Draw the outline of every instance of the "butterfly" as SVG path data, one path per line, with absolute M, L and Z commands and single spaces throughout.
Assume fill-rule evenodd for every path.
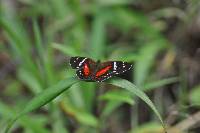
M 98 82 L 102 82 L 110 78 L 119 74 L 121 74 L 131 69 L 133 65 L 127 62 L 119 61 L 112 61 L 102 62 L 102 63 L 98 60 L 96 63 L 95 61 L 91 59 L 86 57 L 81 57 L 77 56 L 75 57 L 71 57 L 69 63 L 72 68 L 73 69 L 77 69 L 76 74 L 77 77 L 82 80 L 87 81 Z

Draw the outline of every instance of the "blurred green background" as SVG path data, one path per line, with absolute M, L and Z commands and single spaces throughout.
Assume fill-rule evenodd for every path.
M 200 75 L 200 0 L 155 0 L 151 1 L 145 0 L 141 1 L 137 0 L 98 0 L 94 1 L 86 0 L 0 0 L 0 133 L 9 119 L 24 107 L 30 99 L 47 88 L 55 84 L 59 81 L 67 77 L 74 77 L 75 71 L 70 68 L 68 61 L 71 56 L 83 56 L 104 61 L 111 60 L 119 60 L 133 62 L 133 70 L 123 76 L 146 92 L 150 98 L 155 104 L 162 116 L 171 133 L 200 133 Z M 17 121 L 12 129 L 12 133 L 163 133 L 162 127 L 155 115 L 145 103 L 136 97 L 134 97 L 124 90 L 107 84 L 85 83 L 81 82 L 73 86 L 68 90 L 48 104 L 37 110 L 23 117 Z

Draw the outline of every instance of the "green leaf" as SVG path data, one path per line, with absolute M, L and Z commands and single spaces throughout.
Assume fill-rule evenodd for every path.
M 105 50 L 105 39 L 106 41 L 105 34 L 105 27 L 106 21 L 104 17 L 104 13 L 105 13 L 103 9 L 98 8 L 96 12 L 96 14 L 94 20 L 92 24 L 92 35 L 90 49 L 91 47 L 90 52 L 90 56 L 95 59 L 99 59 L 102 58 L 103 54 Z
M 40 58 L 43 59 L 43 57 L 44 49 L 42 45 L 41 32 L 39 28 L 39 26 L 36 20 L 34 18 L 33 20 L 33 26 L 35 41 L 36 47 Z
M 54 86 L 48 88 L 38 95 L 32 99 L 22 111 L 11 120 L 6 129 L 5 133 L 8 133 L 9 130 L 13 124 L 17 119 L 30 112 L 37 109 L 46 104 L 52 100 L 66 90 L 72 85 L 79 81 L 75 78 L 70 78 L 63 80 Z M 114 85 L 123 88 L 127 90 L 133 94 L 135 94 L 148 104 L 158 117 L 161 122 L 163 127 L 165 128 L 163 121 L 159 113 L 156 108 L 152 102 L 144 92 L 136 87 L 135 85 L 130 82 L 126 80 L 120 79 L 122 80 L 115 80 L 110 83 Z M 87 123 L 95 123 L 96 120 L 92 117 L 87 115 L 84 115 L 84 119 L 87 118 L 89 118 L 89 122 L 88 120 Z M 80 117 L 79 115 L 79 121 L 81 121 L 83 122 L 83 117 Z M 85 122 L 87 121 L 84 121 Z
M 76 107 L 70 102 L 66 99 L 64 99 L 61 103 L 62 108 L 64 111 L 65 112 L 68 114 L 70 114 L 69 118 L 71 115 L 72 117 L 73 118 L 80 123 L 84 125 L 90 126 L 93 127 L 98 127 L 99 122 L 97 118 L 90 113 L 90 112 L 83 110 L 83 108 L 77 107 Z
M 127 5 L 132 3 L 134 1 L 126 0 L 108 0 L 110 1 L 106 0 L 98 0 L 96 1 L 98 5 L 99 4 L 103 6 L 108 6 L 121 5 Z
M 7 127 L 5 131 L 5 133 L 8 133 L 9 130 L 16 120 L 26 114 L 30 112 L 39 108 L 48 103 L 52 100 L 58 96 L 63 92 L 65 91 L 75 83 L 79 81 L 75 78 L 67 78 L 69 79 L 65 79 L 61 81 L 55 85 L 51 87 L 48 88 L 39 94 L 35 97 L 29 102 L 27 104 L 24 109 L 9 122 Z
M 107 117 L 116 109 L 123 104 L 123 102 L 117 101 L 108 101 L 105 106 L 102 113 L 102 116 L 106 118 Z
M 126 91 L 120 90 L 122 91 L 111 91 L 107 92 L 99 97 L 100 100 L 109 100 L 121 102 L 125 102 L 132 105 L 134 104 L 134 100 L 132 98 L 131 94 Z
M 91 126 L 96 127 L 98 127 L 98 123 L 99 123 L 97 118 L 95 117 L 91 114 L 87 112 L 80 112 L 78 113 L 77 114 L 77 120 L 81 123 Z
M 149 106 L 154 112 L 159 119 L 165 131 L 165 125 L 163 121 L 161 116 L 153 103 L 144 92 L 132 83 L 126 80 L 122 79 L 118 80 L 112 80 L 110 84 L 123 88 L 127 90 L 132 94 L 134 94 L 138 96 L 140 98 L 146 103 L 148 104 L 146 105 L 150 105 Z
M 179 81 L 179 78 L 177 77 L 170 77 L 172 78 L 168 78 L 159 80 L 153 82 L 147 83 L 144 85 L 144 89 L 142 90 L 146 91 L 149 91 L 156 88 L 169 84 L 174 83 Z
M 190 94 L 190 99 L 192 103 L 192 104 L 196 105 L 200 105 L 200 85 L 199 85 L 194 88 L 192 90 Z
M 42 89 L 43 89 L 41 84 L 39 82 L 37 78 L 33 75 L 32 74 L 31 72 L 23 68 L 19 68 L 17 74 L 18 78 L 26 85 L 28 86 L 31 91 L 35 94 L 36 94 L 42 91 Z
M 140 49 L 138 59 L 135 63 L 135 70 L 134 77 L 136 85 L 137 85 L 141 86 L 146 80 L 148 75 L 149 75 L 151 69 L 155 62 L 155 58 L 159 52 L 160 51 L 164 49 L 166 45 L 165 41 L 161 39 L 160 40 L 152 41 L 145 45 Z
M 79 55 L 77 51 L 72 47 L 60 44 L 56 43 L 54 43 L 53 42 L 52 47 L 60 51 L 66 55 L 72 56 Z
M 130 131 L 130 133 L 162 133 L 163 131 L 161 124 L 160 126 L 159 123 L 155 123 L 151 122 L 152 123 L 149 123 L 142 125 L 141 126 Z
M 23 127 L 24 129 L 28 129 L 32 131 L 32 132 L 43 133 L 49 133 L 48 129 L 44 128 L 45 124 L 47 120 L 44 116 L 40 115 L 41 116 L 36 116 L 37 115 L 33 116 L 26 116 L 22 117 L 19 121 L 19 125 Z M 10 117 L 14 117 L 16 114 L 15 110 L 17 109 L 12 107 L 12 108 L 8 106 L 4 103 L 0 101 L 0 116 L 3 116 L 4 119 L 9 119 Z M 1 129 L 5 129 L 5 126 L 0 127 L 1 131 L 4 131 Z

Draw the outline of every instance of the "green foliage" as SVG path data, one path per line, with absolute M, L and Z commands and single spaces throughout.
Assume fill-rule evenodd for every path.
M 81 109 L 74 106 L 69 101 L 68 102 L 66 98 L 65 101 L 64 101 L 60 104 L 62 104 L 62 107 L 66 113 L 72 115 L 74 119 L 80 123 L 81 124 L 89 126 L 96 128 L 98 127 L 99 123 L 98 119 L 90 113 L 88 113 L 88 111 L 81 110 Z
M 39 94 L 28 103 L 21 112 L 14 117 L 13 120 L 11 120 L 7 127 L 5 132 L 8 132 L 9 129 L 16 120 L 26 114 L 39 108 L 44 105 L 48 103 L 56 97 L 62 93 L 72 85 L 78 81 L 74 78 L 69 78 L 69 79 L 61 81 L 57 84 L 44 90 L 44 91 Z
M 6 89 L 2 94 L 7 95 L 6 100 L 2 99 L 0 103 L 0 129 L 4 128 L 10 118 L 14 118 L 9 126 L 11 126 L 16 119 L 20 118 L 18 123 L 12 128 L 16 129 L 22 127 L 25 132 L 36 132 L 40 133 L 59 132 L 66 133 L 70 132 L 70 126 L 76 127 L 75 132 L 85 131 L 94 133 L 107 128 L 107 120 L 113 113 L 117 113 L 122 118 L 122 114 L 118 112 L 118 108 L 125 103 L 137 110 L 138 101 L 136 95 L 148 104 L 164 126 L 160 115 L 155 107 L 160 108 L 156 105 L 154 106 L 152 102 L 143 91 L 152 92 L 157 88 L 173 83 L 180 82 L 179 75 L 173 75 L 173 77 L 163 78 L 156 75 L 157 66 L 157 57 L 165 51 L 169 49 L 173 51 L 173 45 L 169 43 L 161 32 L 162 28 L 156 27 L 154 22 L 149 20 L 151 14 L 145 14 L 138 10 L 130 8 L 128 4 L 137 3 L 136 1 L 120 0 L 113 0 L 109 1 L 103 0 L 99 0 L 91 2 L 86 2 L 59 0 L 21 0 L 11 4 L 8 9 L 7 2 L 0 2 L 0 26 L 3 31 L 3 39 L 0 38 L 0 51 L 8 54 L 10 60 L 16 63 L 15 72 L 8 77 L 8 82 L 3 83 Z M 77 82 L 77 79 L 73 78 L 75 71 L 71 70 L 68 64 L 68 59 L 72 56 L 84 56 L 104 60 L 119 60 L 133 62 L 133 72 L 129 71 L 134 84 L 125 80 L 114 80 L 109 83 L 113 85 L 125 89 L 123 90 L 112 90 L 100 95 L 97 93 L 100 89 L 104 90 L 104 84 Z M 192 104 L 199 102 L 198 87 L 191 92 L 190 97 Z M 167 14 L 161 10 L 153 13 L 156 17 L 161 18 Z M 33 112 L 34 114 L 25 115 L 43 106 L 41 110 L 48 113 Z M 35 97 L 29 101 L 23 110 L 19 109 L 24 107 L 24 102 L 31 97 Z M 20 8 L 13 6 L 18 4 L 24 8 Z M 99 107 L 102 102 L 106 104 L 103 107 Z M 99 113 L 96 113 L 97 108 L 101 108 Z M 62 93 L 69 88 L 68 93 Z M 48 124 L 52 128 L 45 128 Z M 74 126 L 71 120 L 76 122 Z M 61 94 L 60 98 L 55 98 Z M 133 118 L 130 118 L 133 124 Z M 136 113 L 133 117 L 137 117 Z M 18 110 L 22 111 L 19 114 Z
M 144 90 L 145 91 L 149 91 L 153 89 L 161 87 L 168 84 L 174 83 L 179 81 L 179 78 L 175 77 L 171 77 L 173 78 L 168 78 L 164 79 L 151 82 L 144 84 L 143 88 L 144 87 L 143 91 Z
M 192 103 L 192 104 L 200 106 L 200 86 L 199 85 L 197 86 L 191 91 L 190 95 L 190 99 Z
M 147 132 L 152 133 L 150 132 L 155 133 L 162 133 L 163 131 L 162 126 L 160 124 L 156 123 L 149 123 L 142 125 L 139 127 L 129 132 L 132 133 L 149 133 Z
M 164 128 L 165 130 L 165 126 L 161 116 L 160 115 L 156 108 L 152 102 L 144 92 L 136 86 L 130 82 L 126 80 L 120 80 L 118 81 L 114 81 L 110 83 L 117 86 L 118 86 L 127 90 L 131 93 L 134 94 L 140 98 L 145 102 L 146 102 L 147 106 L 148 104 L 151 109 L 152 109 L 159 119 L 161 121 L 162 125 Z
M 95 59 L 101 59 L 103 54 L 104 54 L 106 44 L 105 46 L 105 32 L 106 28 L 105 26 L 106 22 L 104 21 L 106 21 L 104 15 L 105 13 L 103 8 L 97 8 L 96 14 L 94 20 L 92 24 L 92 34 L 93 32 L 91 39 L 90 52 L 90 57 L 94 58 Z
M 49 131 L 48 130 L 44 128 L 47 121 L 46 117 L 39 115 L 41 116 L 37 115 L 39 116 L 25 116 L 21 117 L 21 120 L 20 118 L 19 123 L 23 128 L 28 129 L 33 132 L 49 133 Z M 14 108 L 11 108 L 4 104 L 5 103 L 0 102 L 0 115 L 4 116 L 3 119 L 3 120 L 7 120 L 6 121 L 11 118 L 14 118 L 17 114 L 14 110 Z M 2 125 L 1 130 L 3 132 L 6 126 L 4 125 L 6 124 Z
M 5 133 L 7 133 L 15 121 L 24 115 L 33 111 L 37 109 L 50 102 L 58 96 L 65 91 L 75 83 L 79 81 L 78 80 L 74 78 L 70 78 L 61 81 L 57 84 L 51 87 L 46 89 L 35 97 L 28 103 L 27 104 L 21 112 L 15 116 L 14 116 L 13 120 L 11 120 L 7 127 L 5 131 Z M 165 130 L 165 126 L 161 117 L 159 113 L 152 102 L 145 93 L 130 82 L 126 80 L 115 80 L 110 83 L 112 84 L 119 87 L 126 89 L 132 94 L 134 94 L 141 98 L 144 102 L 146 102 L 149 106 L 154 112 L 158 117 Z M 67 108 L 66 108 L 71 115 L 75 114 L 77 120 L 81 123 L 87 124 L 88 125 L 97 127 L 98 123 L 97 119 L 86 112 L 81 112 L 72 107 L 70 107 L 70 104 L 67 104 Z M 124 101 L 129 102 L 127 103 L 133 104 L 132 98 L 131 100 L 130 97 L 127 97 L 127 93 L 121 92 L 119 96 L 119 92 L 118 93 L 114 92 L 106 95 L 101 96 L 101 99 L 111 99 L 117 101 L 117 100 Z M 120 96 L 122 98 L 118 98 Z
M 115 101 L 119 102 L 122 101 L 120 102 L 125 102 L 132 105 L 134 104 L 134 101 L 131 96 L 130 93 L 129 93 L 126 91 L 110 91 L 100 96 L 99 99 L 102 100 Z

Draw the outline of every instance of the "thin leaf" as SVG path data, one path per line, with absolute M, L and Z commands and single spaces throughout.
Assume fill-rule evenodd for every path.
M 72 117 L 70 118 L 74 118 L 75 121 L 77 121 L 82 124 L 85 125 L 93 127 L 98 127 L 99 122 L 97 118 L 94 115 L 87 111 L 83 110 L 79 107 L 76 107 L 70 102 L 66 99 L 65 99 L 61 102 L 61 106 L 64 112 L 70 116 Z
M 135 70 L 134 77 L 136 85 L 137 85 L 141 86 L 145 81 L 147 79 L 147 75 L 149 75 L 150 71 L 150 70 L 154 64 L 155 63 L 154 60 L 158 53 L 165 48 L 166 44 L 164 40 L 161 39 L 159 40 L 148 42 L 148 44 L 144 45 L 140 50 L 139 54 L 138 59 L 135 63 L 135 67 L 134 65 Z
M 79 53 L 72 47 L 60 44 L 56 43 L 54 43 L 53 42 L 52 47 L 58 50 L 64 54 L 67 55 L 72 56 L 79 55 Z
M 159 80 L 153 82 L 147 83 L 144 85 L 144 89 L 142 90 L 146 91 L 149 91 L 155 88 L 156 88 L 169 84 L 174 83 L 179 81 L 179 78 L 177 77 L 170 77 L 172 78 L 168 78 Z
M 33 19 L 33 27 L 35 39 L 35 42 L 38 53 L 41 59 L 43 59 L 43 51 L 44 49 L 42 45 L 42 41 L 40 29 L 38 24 L 36 20 L 37 19 Z
M 46 89 L 41 93 L 39 94 L 30 101 L 21 112 L 12 119 L 9 123 L 5 131 L 5 133 L 8 133 L 9 130 L 16 120 L 26 114 L 30 112 L 39 108 L 48 103 L 52 100 L 58 96 L 63 92 L 65 91 L 71 86 L 75 83 L 79 81 L 75 78 L 67 78 L 69 79 L 65 79 L 61 81 L 55 85 Z
M 42 86 L 39 81 L 39 80 L 35 78 L 33 74 L 29 71 L 25 69 L 21 68 L 19 69 L 18 70 L 17 75 L 20 80 L 21 81 L 26 85 L 28 86 L 31 91 L 35 94 L 36 94 L 42 91 Z
M 104 10 L 99 8 L 98 8 L 96 12 L 96 14 L 94 20 L 92 24 L 92 35 L 90 49 L 91 47 L 90 52 L 90 56 L 95 59 L 99 59 L 102 58 L 103 54 L 105 50 L 105 39 L 106 41 L 105 34 L 105 27 L 106 21 L 104 17 Z
M 112 112 L 123 104 L 123 102 L 121 101 L 108 101 L 105 106 L 103 110 L 102 115 L 104 118 L 108 117 Z
M 130 82 L 126 80 L 122 79 L 118 80 L 112 80 L 110 84 L 123 88 L 127 90 L 133 94 L 137 95 L 140 98 L 149 105 L 150 108 L 152 109 L 159 119 L 165 131 L 165 125 L 163 121 L 161 116 L 156 108 L 153 103 L 143 91 L 136 86 Z
M 161 124 L 160 126 L 159 123 L 151 122 L 150 123 L 144 124 L 137 128 L 134 128 L 134 129 L 129 132 L 131 133 L 162 133 L 163 131 Z
M 21 126 L 25 129 L 29 129 L 33 132 L 44 133 L 49 133 L 49 131 L 48 130 L 44 128 L 45 124 L 44 120 L 45 122 L 47 119 L 45 117 L 41 116 L 26 116 L 22 117 L 19 121 L 20 126 Z M 12 108 L 8 106 L 2 102 L 0 100 L 0 114 L 2 117 L 3 115 L 5 119 L 7 119 L 11 117 L 14 117 L 16 114 L 15 110 L 17 109 L 12 107 Z M 4 126 L 1 128 L 0 127 L 1 131 L 3 131 L 2 129 L 5 129 L 5 126 Z
M 99 97 L 100 100 L 105 100 L 114 101 L 121 102 L 125 102 L 131 105 L 135 104 L 134 103 L 134 101 L 131 95 L 126 91 L 121 91 L 123 90 L 119 91 L 111 91 L 107 92 Z
M 192 104 L 199 105 L 200 103 L 200 85 L 199 85 L 195 87 L 194 87 L 191 92 L 190 95 L 190 99 Z

